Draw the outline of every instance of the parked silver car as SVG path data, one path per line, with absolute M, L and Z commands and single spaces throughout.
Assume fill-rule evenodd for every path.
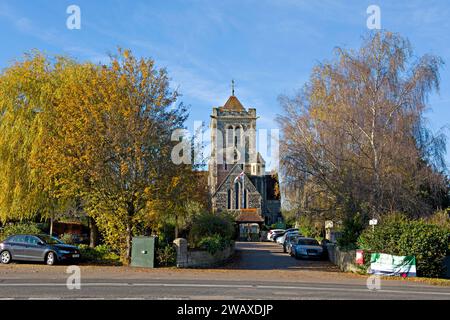
M 292 247 L 292 251 L 294 256 L 298 259 L 304 258 L 308 258 L 323 259 L 323 248 L 316 239 L 310 238 L 301 237 L 297 239 L 297 242 Z
M 302 236 L 298 233 L 294 233 L 294 232 L 292 233 L 287 235 L 283 244 L 283 252 L 286 253 L 286 252 L 292 255 L 292 246 L 297 243 L 299 237 L 301 237 Z
M 281 245 L 283 245 L 285 241 L 287 235 L 295 234 L 299 234 L 299 233 L 298 229 L 294 228 L 290 229 L 287 229 L 285 233 L 277 238 L 276 241 L 278 243 Z
M 267 235 L 267 240 L 271 241 L 275 241 L 276 237 L 277 237 L 285 233 L 285 229 L 272 229 L 274 230 L 270 230 Z
M 48 265 L 52 265 L 58 262 L 64 262 L 68 261 L 72 262 L 78 262 L 80 258 L 80 252 L 78 248 L 74 246 L 65 244 L 57 238 L 46 235 L 32 235 L 26 234 L 24 235 L 14 235 L 7 238 L 4 242 L 0 243 L 0 262 L 3 264 L 7 264 L 14 260 L 21 261 L 35 261 L 44 262 Z

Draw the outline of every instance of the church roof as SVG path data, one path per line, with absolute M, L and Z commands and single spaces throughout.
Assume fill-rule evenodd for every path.
M 253 212 L 247 211 L 246 213 L 243 209 L 242 211 L 236 219 L 235 221 L 238 223 L 262 223 L 265 221 L 264 220 L 257 212 Z
M 241 103 L 238 99 L 238 98 L 233 95 L 232 94 L 224 106 L 223 108 L 226 109 L 236 111 L 241 111 L 245 110 L 245 109 Z
M 258 151 L 257 156 L 257 163 L 264 164 L 264 166 L 266 162 L 265 161 L 260 153 Z

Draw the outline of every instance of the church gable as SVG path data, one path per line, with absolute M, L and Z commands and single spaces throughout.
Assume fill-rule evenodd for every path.
M 233 188 L 234 182 L 237 176 L 242 173 L 242 168 L 240 164 L 236 164 L 231 171 L 230 171 L 228 175 L 219 186 L 217 189 L 216 193 L 222 192 L 226 192 L 228 189 Z M 254 185 L 247 175 L 245 173 L 244 178 L 244 183 L 245 189 L 246 189 L 250 192 L 255 193 L 255 192 L 259 194 L 259 193 Z
M 238 180 L 235 184 L 235 180 L 242 172 L 242 165 L 236 164 L 225 179 L 218 187 L 212 198 L 215 208 L 221 210 L 233 210 L 245 208 L 250 208 L 261 209 L 262 197 L 252 182 L 245 174 L 243 183 Z M 242 185 L 245 189 L 242 190 Z

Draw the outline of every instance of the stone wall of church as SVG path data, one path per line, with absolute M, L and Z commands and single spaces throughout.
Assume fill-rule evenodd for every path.
M 227 210 L 228 205 L 228 201 L 227 196 L 228 198 L 228 193 L 226 192 L 217 192 L 215 196 L 215 207 L 216 207 L 218 211 L 225 210 Z
M 254 208 L 261 209 L 261 196 L 259 193 L 255 192 L 250 194 L 249 195 L 249 208 Z
M 219 211 L 224 211 L 228 210 L 228 192 L 218 192 L 215 196 L 215 208 Z M 247 207 L 250 208 L 261 209 L 261 196 L 256 192 L 252 193 L 248 193 L 248 203 Z M 234 206 L 235 202 L 235 195 L 232 191 L 231 196 L 232 210 L 235 210 Z

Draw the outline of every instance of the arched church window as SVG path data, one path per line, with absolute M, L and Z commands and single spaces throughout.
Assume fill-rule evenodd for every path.
M 234 136 L 235 140 L 234 138 L 235 147 L 237 148 L 240 147 L 242 138 L 242 133 L 243 131 L 241 126 L 239 124 L 237 127 L 236 125 Z
M 247 199 L 247 191 L 248 190 L 244 189 L 244 209 L 247 209 L 248 208 Z
M 227 194 L 227 207 L 230 211 L 232 209 L 232 205 L 231 207 L 232 202 L 231 195 L 232 197 L 231 189 L 228 189 Z
M 226 148 L 228 148 L 232 146 L 234 133 L 234 129 L 231 125 L 227 127 L 226 132 Z
M 236 182 L 235 185 L 235 209 L 240 209 L 240 186 L 239 182 Z

